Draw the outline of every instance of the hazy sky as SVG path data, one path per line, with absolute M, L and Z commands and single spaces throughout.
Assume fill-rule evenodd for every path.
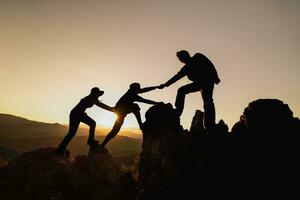
M 13 114 L 40 121 L 66 123 L 70 111 L 82 97 L 88 94 L 92 87 L 97 86 L 105 91 L 102 101 L 112 106 L 124 94 L 131 82 L 140 82 L 142 86 L 159 85 L 179 71 L 182 65 L 176 58 L 176 51 L 186 49 L 192 53 L 201 52 L 209 57 L 215 65 L 222 82 L 215 87 L 214 96 L 218 120 L 222 118 L 231 126 L 236 122 L 249 102 L 259 98 L 278 98 L 289 104 L 295 116 L 300 116 L 300 54 L 300 1 L 296 0 L 202 0 L 102 0 L 94 1 L 84 0 L 80 1 L 72 0 L 0 0 L 0 112 Z M 177 89 L 190 81 L 185 78 L 165 90 L 158 90 L 142 95 L 146 98 L 174 103 Z M 204 107 L 200 93 L 189 95 L 186 99 L 186 105 L 182 118 L 182 124 L 188 129 L 196 108 Z M 87 112 L 100 124 L 109 125 L 113 124 L 113 115 L 98 108 L 94 107 Z M 129 115 L 124 126 L 137 126 L 135 119 Z M 149 106 L 140 103 L 143 115 Z

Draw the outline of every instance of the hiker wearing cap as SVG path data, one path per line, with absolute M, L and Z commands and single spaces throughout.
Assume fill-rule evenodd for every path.
M 159 87 L 153 87 L 141 88 L 139 83 L 132 83 L 130 86 L 129 90 L 122 96 L 116 104 L 114 108 L 114 111 L 117 115 L 118 116 L 112 129 L 108 134 L 104 140 L 101 145 L 103 147 L 113 138 L 117 135 L 122 125 L 127 114 L 132 113 L 134 114 L 138 122 L 140 129 L 142 129 L 143 125 L 141 118 L 139 105 L 133 102 L 141 102 L 154 105 L 160 103 L 151 100 L 145 99 L 139 96 L 138 94 L 148 92 L 158 88 Z
M 185 50 L 180 50 L 182 51 L 177 52 L 177 57 L 184 65 L 178 73 L 165 83 L 160 85 L 160 89 L 167 87 L 171 85 L 182 78 L 186 76 L 193 82 L 183 86 L 178 89 L 175 104 L 177 112 L 179 116 L 182 114 L 184 107 L 185 95 L 195 92 L 201 91 L 203 101 L 204 105 L 204 125 L 207 130 L 211 129 L 215 124 L 215 108 L 213 100 L 213 94 L 214 84 L 218 84 L 220 81 L 216 70 L 213 64 L 204 54 L 198 53 L 191 57 L 189 53 Z
M 104 94 L 104 91 L 101 91 L 98 87 L 94 87 L 93 89 L 92 87 L 90 94 L 82 99 L 80 101 L 72 110 L 70 113 L 69 118 L 70 119 L 69 124 L 69 131 L 56 150 L 57 153 L 63 156 L 66 150 L 66 147 L 76 133 L 78 129 L 80 122 L 82 122 L 86 124 L 90 127 L 89 131 L 89 135 L 87 143 L 88 145 L 93 146 L 97 145 L 99 142 L 94 139 L 94 135 L 96 126 L 96 122 L 85 113 L 86 109 L 90 108 L 94 105 L 96 105 L 106 110 L 113 112 L 113 108 L 100 102 L 98 98 Z

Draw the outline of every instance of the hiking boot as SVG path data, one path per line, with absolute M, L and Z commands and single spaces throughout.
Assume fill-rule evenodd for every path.
M 103 153 L 108 153 L 108 151 L 105 147 L 100 145 L 99 147 L 99 151 Z
M 60 156 L 65 157 L 65 153 L 67 151 L 65 149 L 57 148 L 56 147 L 55 152 L 56 154 Z
M 99 141 L 95 140 L 89 140 L 87 141 L 87 145 L 88 145 L 92 147 L 97 146 L 99 143 Z

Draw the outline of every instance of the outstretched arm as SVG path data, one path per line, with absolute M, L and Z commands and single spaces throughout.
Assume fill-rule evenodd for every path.
M 96 101 L 95 104 L 101 108 L 102 108 L 109 111 L 113 112 L 113 110 L 114 108 L 109 106 L 105 104 L 100 102 L 101 101 Z
M 141 88 L 139 92 L 139 93 L 143 93 L 148 92 L 154 90 L 158 88 L 158 86 L 151 86 L 153 87 L 149 87 Z
M 138 96 L 136 100 L 136 101 L 140 102 L 154 105 L 159 104 L 159 102 L 154 101 L 142 98 L 143 97 Z
M 186 66 L 184 66 L 180 71 L 165 83 L 160 85 L 159 88 L 161 89 L 165 87 L 167 87 L 174 83 L 182 78 L 186 75 Z

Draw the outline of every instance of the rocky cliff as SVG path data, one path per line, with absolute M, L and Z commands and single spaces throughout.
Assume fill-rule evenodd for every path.
M 72 160 L 55 155 L 53 148 L 44 148 L 23 154 L 12 161 L 5 167 L 0 169 L 0 199 L 18 200 L 67 200 L 88 199 L 92 200 L 119 199 L 212 199 L 217 197 L 260 198 L 269 198 L 282 195 L 286 198 L 297 193 L 296 183 L 298 180 L 297 173 L 299 169 L 298 142 L 297 136 L 300 132 L 300 122 L 298 118 L 294 118 L 292 112 L 288 106 L 281 101 L 273 99 L 261 99 L 250 103 L 241 116 L 240 121 L 236 123 L 230 133 L 223 119 L 209 133 L 203 129 L 203 115 L 200 111 L 196 111 L 190 131 L 184 130 L 180 124 L 180 119 L 176 114 L 171 104 L 161 104 L 151 107 L 146 113 L 146 120 L 143 127 L 143 141 L 138 168 L 137 180 L 133 178 L 134 174 L 123 171 L 115 162 L 113 157 L 104 148 L 97 148 L 90 150 L 88 156 L 79 156 Z
M 53 148 L 45 148 L 30 152 L 25 153 L 9 163 L 1 172 L 0 193 L 1 199 L 8 199 L 13 200 L 17 199 L 40 200 L 52 200 L 107 199 L 133 199 L 135 196 L 135 182 L 131 175 L 120 171 L 120 169 L 115 163 L 111 155 L 103 149 L 98 148 L 90 151 L 88 156 L 79 156 L 72 160 L 56 155 Z
M 205 132 L 203 128 L 203 115 L 199 110 L 195 114 L 190 131 L 183 130 L 179 123 L 179 119 L 175 114 L 171 105 L 157 105 L 147 111 L 145 126 L 143 131 L 144 137 L 141 156 L 139 180 L 139 199 L 154 199 L 167 198 L 184 199 L 224 197 L 234 197 L 243 198 L 247 196 L 256 197 L 269 197 L 281 194 L 288 195 L 295 193 L 290 180 L 296 181 L 295 175 L 297 171 L 298 155 L 297 135 L 300 131 L 299 119 L 294 117 L 287 104 L 275 99 L 261 99 L 250 103 L 245 109 L 240 121 L 236 123 L 231 132 L 228 132 L 228 127 L 222 119 L 211 132 Z

